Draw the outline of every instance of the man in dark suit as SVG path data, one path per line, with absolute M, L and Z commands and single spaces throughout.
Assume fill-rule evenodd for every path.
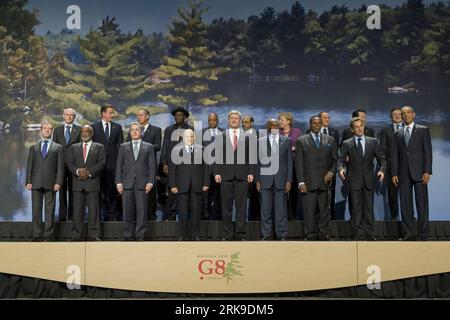
M 339 131 L 330 126 L 331 118 L 329 112 L 319 112 L 319 116 L 322 122 L 322 126 L 320 130 L 321 133 L 333 137 L 337 146 L 338 146 L 340 142 L 340 138 Z M 331 189 L 330 207 L 330 211 L 331 219 L 336 220 L 345 220 L 345 209 L 340 212 L 335 211 L 336 177 L 334 174 L 330 185 Z
M 199 144 L 194 144 L 195 140 L 194 130 L 188 129 L 183 132 L 183 144 L 174 148 L 173 152 L 176 156 L 170 159 L 169 164 L 169 179 L 168 183 L 172 193 L 176 195 L 179 218 L 180 229 L 180 236 L 179 240 L 191 240 L 200 241 L 200 221 L 202 209 L 203 197 L 203 193 L 208 191 L 210 182 L 210 171 L 209 166 L 205 164 L 203 157 L 203 146 Z
M 59 193 L 59 220 L 62 221 L 71 220 L 73 211 L 73 193 L 71 189 L 72 187 L 72 175 L 68 169 L 67 164 L 67 151 L 70 146 L 76 143 L 80 142 L 80 127 L 74 123 L 76 116 L 75 110 L 71 108 L 65 108 L 63 114 L 64 121 L 63 125 L 59 126 L 54 129 L 52 140 L 57 143 L 63 146 L 64 150 L 65 167 L 64 180 Z
M 26 188 L 32 193 L 32 213 L 33 235 L 33 241 L 37 241 L 43 238 L 45 242 L 52 240 L 54 233 L 55 193 L 60 190 L 64 177 L 64 154 L 63 147 L 57 143 L 51 141 L 53 126 L 47 122 L 41 123 L 41 140 L 37 143 L 30 147 L 27 163 L 26 180 Z M 42 226 L 42 210 L 43 198 L 45 201 L 45 226 L 43 230 Z
M 278 120 L 274 119 L 270 119 L 267 123 L 268 134 L 258 140 L 259 154 L 259 158 L 256 179 L 256 190 L 261 193 L 261 228 L 263 240 L 271 240 L 273 231 L 272 209 L 274 208 L 275 232 L 275 238 L 286 241 L 288 233 L 288 219 L 287 196 L 290 191 L 293 178 L 292 143 L 289 137 L 279 135 L 280 124 Z
M 73 187 L 74 211 L 72 225 L 72 241 L 77 241 L 81 240 L 85 208 L 87 205 L 88 211 L 88 239 L 98 241 L 100 240 L 100 176 L 106 162 L 106 158 L 103 144 L 92 142 L 93 131 L 92 127 L 88 125 L 84 125 L 81 129 L 81 136 L 82 142 L 72 145 L 68 150 L 67 164 L 72 175 Z
M 347 180 L 349 190 L 351 197 L 352 216 L 351 223 L 355 240 L 376 240 L 374 232 L 374 214 L 373 210 L 374 192 L 377 184 L 374 169 L 374 159 L 376 159 L 380 168 L 377 174 L 380 182 L 384 179 L 384 175 L 386 164 L 382 149 L 378 143 L 377 139 L 370 137 L 364 136 L 364 120 L 359 118 L 353 118 L 349 124 L 355 136 L 343 142 L 340 157 L 338 163 L 338 172 L 342 180 Z M 347 167 L 347 174 L 344 172 Z
M 161 151 L 161 136 L 161 128 L 154 126 L 149 123 L 150 113 L 147 109 L 139 109 L 136 114 L 137 118 L 137 122 L 143 127 L 142 136 L 142 140 L 149 143 L 153 145 L 155 153 L 155 158 L 157 152 Z M 149 210 L 149 220 L 156 220 L 156 212 L 157 200 L 156 196 L 157 192 L 156 188 L 152 188 L 149 194 L 149 202 L 148 206 Z M 127 141 L 131 141 L 131 136 L 129 132 L 128 134 Z
M 119 197 L 114 183 L 115 179 L 115 173 L 118 150 L 123 141 L 123 133 L 121 125 L 112 121 L 115 113 L 114 107 L 110 105 L 101 106 L 101 120 L 95 122 L 92 126 L 94 134 L 93 137 L 93 141 L 104 145 L 106 158 L 106 165 L 101 177 L 102 201 L 103 221 L 120 221 L 121 219 Z
M 249 185 L 248 196 L 249 200 L 248 217 L 248 221 L 259 221 L 261 218 L 260 195 L 256 187 L 256 182 L 255 180 Z M 254 128 L 254 118 L 249 115 L 244 115 L 242 118 L 242 127 L 246 135 L 250 137 L 250 141 L 254 141 L 259 139 L 259 134 Z
M 212 166 L 209 166 L 210 170 L 210 187 L 208 191 L 204 193 L 203 212 L 203 219 L 208 220 L 221 220 L 222 218 L 221 208 L 220 189 L 220 184 L 215 183 L 214 177 L 212 173 Z M 202 130 L 203 138 L 202 144 L 205 149 L 209 146 L 212 148 L 216 136 L 224 131 L 224 129 L 218 126 L 219 120 L 217 113 L 214 112 L 208 115 L 208 127 Z M 214 151 L 211 149 L 211 155 L 214 156 Z
M 329 194 L 333 177 L 336 171 L 337 151 L 337 146 L 334 138 L 321 132 L 322 123 L 320 116 L 313 116 L 310 120 L 310 133 L 303 136 L 298 139 L 296 145 L 296 161 L 295 161 L 298 185 L 299 190 L 303 195 L 305 240 L 330 240 L 329 222 L 330 218 L 330 204 Z
M 371 127 L 366 126 L 366 111 L 362 109 L 357 109 L 352 112 L 352 118 L 356 118 L 357 117 L 363 120 L 364 122 L 364 136 L 371 137 L 375 137 L 375 133 L 374 129 L 370 128 Z M 340 145 L 342 146 L 343 142 L 353 137 L 354 135 L 351 129 L 352 128 L 345 128 L 343 132 L 341 141 Z
M 362 109 L 358 109 L 352 112 L 352 118 L 358 117 L 364 121 L 364 136 L 369 137 L 375 137 L 375 133 L 373 129 L 367 126 L 366 125 L 366 111 Z M 351 194 L 349 190 L 348 184 L 344 183 L 343 194 L 344 198 L 347 198 L 350 217 L 352 217 Z M 340 144 L 340 149 L 342 146 L 343 142 L 353 137 L 354 135 L 351 129 L 352 128 L 345 128 L 343 132 L 342 137 Z M 344 217 L 340 216 L 343 218 L 345 217 L 345 211 L 344 213 Z
M 221 184 L 222 214 L 224 236 L 223 240 L 232 240 L 234 236 L 238 240 L 245 240 L 246 230 L 246 205 L 248 185 L 253 182 L 256 173 L 257 161 L 257 143 L 251 145 L 249 136 L 246 136 L 243 130 L 239 128 L 241 119 L 241 114 L 235 110 L 231 110 L 228 115 L 229 129 L 217 136 L 215 140 L 215 162 L 213 165 L 213 172 L 216 183 Z M 233 201 L 235 201 L 236 211 L 236 228 L 234 231 L 232 221 Z
M 165 182 L 164 189 L 167 193 L 167 203 L 164 207 L 163 217 L 162 221 L 175 220 L 177 215 L 176 197 L 167 186 L 169 163 L 172 150 L 177 144 L 181 142 L 184 130 L 189 129 L 194 129 L 185 121 L 189 117 L 189 113 L 184 107 L 176 107 L 171 113 L 175 120 L 175 124 L 167 127 L 164 132 L 163 142 L 160 159 L 160 164 L 161 170 L 160 172 L 161 180 Z
M 115 181 L 118 193 L 122 195 L 123 207 L 123 240 L 126 241 L 136 239 L 143 242 L 147 229 L 146 225 L 148 210 L 148 194 L 155 184 L 156 161 L 154 149 L 153 145 L 141 140 L 141 125 L 135 121 L 130 128 L 131 141 L 122 144 L 119 149 L 117 160 Z
M 391 164 L 391 151 L 393 146 L 394 140 L 394 136 L 395 132 L 399 131 L 403 126 L 401 115 L 401 108 L 393 108 L 390 112 L 391 123 L 383 127 L 380 132 L 380 145 L 382 148 L 386 158 L 386 162 L 387 166 L 386 171 L 386 176 L 384 180 L 384 183 L 387 189 L 387 193 L 389 205 L 390 213 L 390 220 L 397 220 L 399 208 L 398 207 L 398 188 L 392 183 Z
M 416 222 L 414 218 L 413 199 L 413 188 L 415 195 L 415 200 L 418 218 L 418 229 L 420 240 L 428 240 L 429 216 L 428 191 L 427 186 L 429 182 L 432 171 L 432 147 L 430 133 L 428 127 L 416 124 L 414 121 L 416 114 L 412 107 L 406 106 L 401 109 L 401 115 L 405 125 L 403 128 L 396 132 L 392 150 L 391 163 L 392 181 L 394 185 L 399 186 L 402 218 L 402 224 L 406 233 L 405 237 L 401 240 L 415 240 L 417 236 Z

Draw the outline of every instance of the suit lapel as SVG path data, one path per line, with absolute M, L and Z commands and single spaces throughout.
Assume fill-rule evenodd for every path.
M 141 157 L 145 147 L 142 140 L 141 139 L 140 147 L 138 152 L 138 156 L 136 160 L 135 159 L 136 163 Z M 133 155 L 134 157 L 134 154 Z
M 74 139 L 78 131 L 78 127 L 77 127 L 74 125 L 72 125 L 72 130 L 70 135 L 69 144 L 73 143 L 74 141 Z

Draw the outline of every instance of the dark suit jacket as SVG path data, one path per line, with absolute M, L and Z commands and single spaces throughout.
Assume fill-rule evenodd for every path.
M 327 128 L 328 132 L 328 135 L 333 137 L 337 146 L 340 142 L 340 140 L 339 131 L 331 127 L 329 127 Z M 310 129 L 309 128 L 306 132 L 306 134 L 308 134 L 310 133 Z M 321 132 L 323 135 L 323 130 L 321 127 Z
M 179 164 L 175 164 L 173 161 L 169 161 L 169 177 L 168 184 L 169 188 L 176 187 L 180 193 L 187 193 L 192 190 L 195 192 L 199 193 L 203 192 L 203 186 L 210 186 L 210 179 L 209 175 L 210 173 L 209 166 L 204 163 L 203 156 L 203 146 L 196 144 L 194 146 L 194 153 L 188 155 L 185 146 L 177 146 L 173 151 L 177 153 L 183 159 L 190 160 L 190 164 L 187 160 Z M 195 160 L 197 158 L 201 162 L 197 164 Z
M 71 146 L 68 151 L 68 157 L 67 161 L 68 167 L 73 176 L 72 185 L 73 191 L 100 191 L 100 175 L 105 166 L 106 160 L 104 146 L 98 143 L 92 142 L 85 164 L 83 157 L 83 143 L 78 143 Z M 89 172 L 91 176 L 84 181 L 79 179 L 76 171 L 81 168 L 86 168 Z
M 132 141 L 121 144 L 119 151 L 116 168 L 115 180 L 116 185 L 120 183 L 123 184 L 124 189 L 133 189 L 136 182 L 138 190 L 144 190 L 147 183 L 155 184 L 156 161 L 155 157 L 154 146 L 142 140 L 137 159 L 135 161 L 132 147 Z
M 203 137 L 202 143 L 204 147 L 205 147 L 212 143 L 211 138 L 210 128 L 208 127 L 202 129 L 202 139 Z M 217 127 L 218 133 L 219 134 L 225 130 L 226 129 L 220 128 L 222 127 Z
M 374 159 L 375 157 L 380 167 L 379 171 L 385 172 L 386 164 L 385 158 L 381 147 L 378 143 L 377 139 L 366 136 L 366 138 L 364 157 L 361 157 L 358 151 L 356 141 L 352 138 L 344 141 L 342 147 L 338 163 L 338 171 L 347 168 L 346 180 L 348 181 L 349 190 L 361 190 L 364 186 L 370 190 L 374 190 L 376 186 L 376 175 L 374 171 Z M 349 163 L 345 163 L 348 156 L 349 158 Z
M 337 156 L 337 147 L 335 139 L 332 136 L 320 134 L 320 146 L 318 150 L 313 139 L 310 134 L 306 134 L 298 139 L 296 145 L 296 157 L 295 162 L 297 178 L 297 182 L 305 182 L 308 191 L 319 190 L 327 190 L 328 187 L 324 181 L 325 174 L 330 171 L 335 174 L 336 170 Z
M 345 141 L 353 137 L 354 135 L 350 128 L 345 128 L 347 129 L 344 129 L 340 145 L 342 146 L 344 141 Z M 375 132 L 372 128 L 365 126 L 364 135 L 364 136 L 369 137 L 374 137 L 375 139 Z
M 392 153 L 391 151 L 393 147 L 395 130 L 394 129 L 393 123 L 392 123 L 385 125 L 380 131 L 380 145 L 382 149 L 385 156 L 386 162 L 386 172 L 391 173 L 391 163 Z
M 105 169 L 115 170 L 118 152 L 120 146 L 123 142 L 123 133 L 121 125 L 115 122 L 111 122 L 110 133 L 110 138 L 107 144 L 103 126 L 101 119 L 100 120 L 92 124 L 93 132 L 94 132 L 92 140 L 103 145 L 105 149 L 106 163 Z
M 77 125 L 73 124 L 72 125 L 72 129 L 71 131 L 69 143 L 66 143 L 65 136 L 65 124 L 60 126 L 59 126 L 54 129 L 52 140 L 53 141 L 63 146 L 64 150 L 65 161 L 67 164 L 67 151 L 70 146 L 81 141 L 81 136 L 80 138 L 81 131 L 81 127 Z
M 404 139 L 405 127 L 395 133 L 393 146 L 392 150 L 391 169 L 392 176 L 399 176 L 399 181 L 403 181 L 409 173 L 414 182 L 421 181 L 424 173 L 432 174 L 432 149 L 430 133 L 428 127 L 420 125 L 414 124 L 409 143 L 407 147 Z
M 142 140 L 149 143 L 153 145 L 155 153 L 161 150 L 162 136 L 162 131 L 159 127 L 149 124 L 149 125 L 144 133 L 142 137 Z M 128 133 L 127 142 L 131 141 L 131 137 L 130 133 Z
M 183 135 L 181 131 L 183 131 L 183 129 L 193 129 L 191 130 L 195 129 L 186 123 L 186 122 L 181 125 L 174 124 L 170 126 L 165 128 L 164 132 L 163 143 L 161 151 L 160 162 L 161 165 L 168 165 L 169 163 L 170 153 L 171 155 L 172 150 L 176 145 L 182 141 L 182 137 Z M 171 141 L 172 136 L 171 138 L 173 132 L 178 129 L 180 129 L 179 136 L 179 140 L 177 141 Z
M 64 175 L 64 153 L 63 148 L 59 143 L 51 142 L 44 160 L 42 157 L 41 148 L 41 141 L 30 147 L 27 163 L 26 184 L 32 184 L 32 189 L 34 190 L 42 188 L 46 190 L 53 190 L 55 184 L 63 185 Z
M 292 144 L 290 138 L 283 136 L 279 136 L 278 170 L 272 174 L 262 174 L 264 168 L 273 168 L 264 170 L 275 170 L 274 165 L 270 159 L 272 155 L 269 137 L 268 135 L 258 139 L 259 154 L 256 181 L 260 183 L 262 189 L 270 189 L 274 187 L 278 190 L 284 190 L 288 181 L 293 182 L 293 165 L 291 148 Z
M 227 129 L 215 138 L 216 150 L 216 161 L 213 165 L 213 175 L 221 175 L 222 181 L 231 181 L 235 179 L 242 181 L 246 181 L 249 174 L 250 175 L 256 176 L 257 166 L 257 145 L 253 146 L 252 145 L 254 153 L 252 155 L 253 159 L 250 156 L 251 149 L 249 144 L 250 138 L 240 129 L 238 144 L 236 151 L 233 150 L 232 143 Z M 242 152 L 243 158 L 242 156 L 243 163 L 238 163 L 238 152 Z M 229 157 L 231 161 L 227 161 L 227 157 Z M 250 160 L 254 160 L 254 163 L 250 163 Z

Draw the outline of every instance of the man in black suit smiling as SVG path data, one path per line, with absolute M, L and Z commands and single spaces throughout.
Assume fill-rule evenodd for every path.
M 418 217 L 419 233 L 420 240 L 427 240 L 428 236 L 429 215 L 428 192 L 427 186 L 429 182 L 432 171 L 432 149 L 430 133 L 428 127 L 416 124 L 414 121 L 416 114 L 413 108 L 406 106 L 401 109 L 401 115 L 405 125 L 395 135 L 392 151 L 392 182 L 399 187 L 401 206 L 402 222 L 406 235 L 402 240 L 415 240 L 417 236 L 416 223 L 414 218 L 413 201 L 413 188 L 415 195 L 415 199 Z

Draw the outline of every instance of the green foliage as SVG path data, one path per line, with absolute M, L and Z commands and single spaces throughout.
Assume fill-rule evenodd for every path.
M 226 97 L 218 94 L 214 95 L 210 94 L 209 82 L 218 80 L 220 75 L 227 73 L 230 69 L 226 67 L 220 67 L 216 66 L 213 59 L 216 57 L 216 53 L 208 48 L 207 37 L 207 26 L 203 21 L 203 16 L 208 9 L 203 7 L 201 1 L 197 1 L 189 0 L 188 8 L 178 8 L 178 17 L 174 19 L 168 38 L 171 45 L 173 54 L 164 57 L 164 64 L 157 68 L 154 76 L 158 79 L 154 83 L 146 88 L 152 91 L 164 91 L 158 95 L 158 99 L 166 104 L 174 106 L 188 106 L 192 104 L 209 105 L 214 105 L 222 101 L 226 101 Z M 165 82 L 157 82 L 160 80 L 168 80 Z

